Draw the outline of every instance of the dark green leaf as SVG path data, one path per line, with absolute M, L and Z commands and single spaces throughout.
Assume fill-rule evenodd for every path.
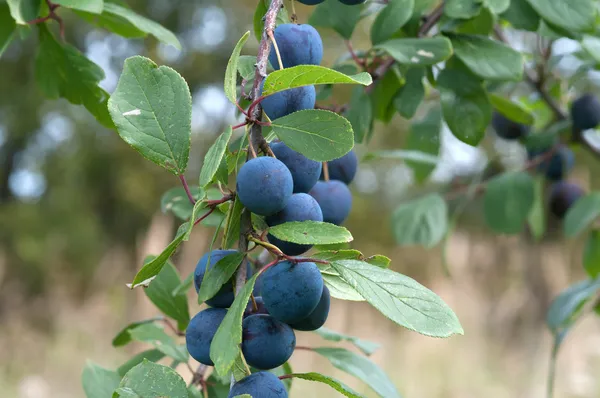
M 584 250 L 583 259 L 583 264 L 586 271 L 591 278 L 596 278 L 600 273 L 600 230 L 592 230 L 588 236 L 585 246 Z
M 150 349 L 137 354 L 122 365 L 117 369 L 117 373 L 122 377 L 132 368 L 139 364 L 145 359 L 149 361 L 157 362 L 166 356 L 164 353 L 156 349 Z
M 229 382 L 224 382 L 219 379 L 214 371 L 207 380 L 208 389 L 208 394 L 210 398 L 228 398 L 230 386 Z
M 381 368 L 367 358 L 356 354 L 343 348 L 329 348 L 323 347 L 321 348 L 313 348 L 314 351 L 328 359 L 336 368 L 348 373 L 359 379 L 370 386 L 376 393 L 382 397 L 388 398 L 401 397 L 393 383 Z
M 245 257 L 244 253 L 236 252 L 227 255 L 222 258 L 210 269 L 206 272 L 198 294 L 198 302 L 201 303 L 206 301 L 213 297 L 220 290 L 223 285 L 229 281 Z
M 562 329 L 569 328 L 575 319 L 578 313 L 585 303 L 596 295 L 600 289 L 600 279 L 596 279 L 592 280 L 588 279 L 577 283 L 564 290 L 561 294 L 554 299 L 548 311 L 546 321 L 549 328 L 555 334 L 559 333 Z
M 127 59 L 116 89 L 108 102 L 109 111 L 121 138 L 148 159 L 177 175 L 184 174 L 187 165 L 191 140 L 191 95 L 186 82 L 175 70 L 165 66 L 159 67 L 149 59 L 139 56 L 135 56 Z
M 106 369 L 88 360 L 82 374 L 82 383 L 86 398 L 111 398 L 113 392 L 118 386 L 121 379 L 117 372 Z
M 174 296 L 182 294 L 185 294 L 191 287 L 192 286 L 194 277 L 193 272 L 192 272 L 170 293 Z M 217 228 L 217 232 L 218 234 L 218 230 Z
M 175 187 L 164 193 L 161 199 L 161 209 L 163 213 L 171 212 L 178 218 L 182 220 L 189 220 L 192 214 L 194 205 L 192 205 L 183 187 Z M 197 186 L 190 186 L 190 191 L 195 199 L 199 200 L 204 196 L 204 192 Z
M 227 215 L 225 227 L 225 231 L 223 236 L 222 249 L 228 249 L 235 246 L 239 240 L 240 230 L 241 215 L 244 209 L 244 207 L 240 200 L 236 197 L 233 202 L 232 206 L 231 206 Z
M 147 319 L 142 321 L 134 322 L 128 325 L 124 328 L 113 338 L 112 343 L 113 347 L 118 347 L 126 345 L 132 341 L 129 331 L 139 326 L 144 324 L 151 323 L 162 320 L 162 317 L 154 317 L 156 318 Z
M 237 102 L 237 78 L 238 64 L 241 51 L 246 42 L 250 35 L 250 31 L 247 31 L 240 39 L 236 45 L 227 64 L 224 81 L 224 88 L 225 94 L 230 101 L 235 105 Z M 201 184 L 202 187 L 205 184 Z
M 299 374 L 291 374 L 291 377 L 298 378 L 311 381 L 315 381 L 327 384 L 346 397 L 353 398 L 366 398 L 362 395 L 357 393 L 341 382 L 337 380 L 332 378 L 315 372 Z
M 473 18 L 466 20 L 459 20 L 460 25 L 456 29 L 457 33 L 471 34 L 475 34 L 488 35 L 493 29 L 496 19 L 492 12 L 487 8 L 484 7 L 479 14 Z
M 407 150 L 414 151 L 431 155 L 438 157 L 440 150 L 441 110 L 437 107 L 432 108 L 424 119 L 417 122 L 412 123 L 409 135 L 405 147 Z M 418 182 L 422 182 L 426 180 L 438 164 L 429 164 L 418 161 L 407 159 L 406 164 L 413 169 L 415 177 Z
M 370 94 L 371 101 L 373 109 L 372 113 L 374 118 L 388 124 L 395 114 L 394 99 L 396 97 L 404 82 L 396 68 L 392 67 L 384 76 L 375 83 L 375 88 Z M 365 138 L 366 142 L 369 142 L 373 128 L 371 126 L 369 133 Z
M 537 31 L 540 25 L 540 18 L 536 11 L 530 5 L 527 0 L 511 0 L 509 8 L 501 15 L 501 17 L 511 23 L 512 26 L 517 29 L 521 29 L 534 32 Z
M 407 276 L 359 261 L 353 260 L 341 260 L 330 263 L 331 265 L 349 285 L 353 286 L 366 300 L 388 318 L 400 325 L 424 335 L 435 337 L 448 337 L 454 334 L 464 334 L 463 330 L 457 317 L 442 299 L 433 292 Z
M 247 55 L 243 55 L 239 57 L 238 64 L 238 73 L 241 75 L 243 79 L 248 80 L 254 78 L 256 70 L 255 63 L 256 65 L 256 57 Z
M 334 160 L 348 153 L 354 147 L 354 135 L 350 123 L 344 118 L 332 112 L 324 110 L 302 110 L 272 121 L 271 126 L 272 131 L 290 148 L 313 160 L 322 162 Z
M 425 89 L 423 84 L 424 68 L 410 68 L 406 75 L 406 83 L 399 91 L 394 100 L 394 105 L 399 114 L 406 119 L 411 119 L 415 114 L 425 95 Z
M 579 0 L 572 2 L 566 2 L 563 0 L 528 0 L 529 4 L 546 20 L 550 23 L 564 29 L 579 32 L 594 30 L 595 20 L 597 13 L 596 5 L 594 0 Z
M 169 357 L 181 362 L 188 362 L 188 353 L 186 348 L 181 346 L 176 345 L 174 339 L 166 333 L 163 329 L 152 323 L 145 324 L 140 325 L 130 330 L 129 331 L 131 338 L 136 341 L 148 343 L 158 350 L 162 352 Z
M 390 0 L 385 8 L 377 16 L 371 27 L 371 42 L 375 45 L 388 39 L 394 35 L 399 30 L 409 21 L 412 15 L 415 1 L 413 0 Z
M 47 97 L 54 99 L 61 97 L 66 99 L 73 104 L 82 105 L 103 125 L 110 128 L 114 127 L 108 112 L 107 103 L 109 96 L 98 84 L 105 76 L 102 69 L 73 47 L 67 44 L 62 44 L 57 41 L 44 24 L 39 24 L 39 48 L 35 62 L 35 76 L 38 85 Z
M 431 248 L 439 243 L 446 233 L 448 222 L 447 205 L 443 198 L 438 194 L 430 194 L 423 197 L 400 205 L 394 212 L 392 216 L 392 226 L 396 242 L 401 245 L 421 245 L 427 248 Z
M 496 14 L 499 14 L 507 10 L 510 4 L 511 0 L 484 0 L 484 2 L 491 11 Z
M 570 208 L 565 217 L 564 224 L 564 232 L 567 237 L 572 238 L 579 234 L 593 223 L 600 215 L 600 192 L 594 192 L 588 195 L 587 195 L 580 199 Z
M 347 341 L 351 343 L 365 354 L 369 356 L 373 354 L 381 345 L 370 341 L 363 340 L 353 336 L 350 336 L 333 331 L 324 327 L 319 328 L 314 332 L 324 339 L 330 341 L 338 342 L 343 341 Z
M 500 113 L 509 119 L 522 124 L 529 125 L 533 125 L 535 121 L 533 114 L 528 110 L 518 103 L 513 102 L 495 94 L 491 93 L 489 96 L 490 101 L 494 108 Z
M 36 19 L 40 10 L 41 0 L 7 0 L 6 3 L 8 4 L 12 18 L 16 21 L 17 24 L 23 25 L 27 25 L 27 22 Z
M 482 7 L 482 0 L 447 0 L 444 9 L 444 14 L 451 18 L 462 19 L 468 19 L 474 17 L 478 15 Z
M 545 203 L 544 186 L 545 180 L 544 176 L 536 176 L 534 185 L 535 195 L 533 204 L 528 216 L 528 224 L 531 232 L 534 238 L 539 241 L 543 236 L 546 229 Z
M 182 378 L 176 371 L 169 367 L 161 365 L 145 360 L 130 370 L 124 377 L 119 386 L 122 388 L 128 388 L 137 394 L 144 398 L 188 398 L 188 393 L 185 381 Z
M 369 135 L 373 124 L 373 115 L 371 97 L 365 91 L 363 87 L 355 87 L 353 90 L 351 99 L 348 110 L 345 112 L 345 116 L 352 126 L 354 133 L 354 140 L 359 143 L 363 142 L 364 138 Z
M 346 228 L 329 223 L 313 221 L 305 221 L 301 222 L 289 222 L 274 226 L 269 229 L 269 233 L 279 239 L 284 241 L 307 245 L 322 244 L 329 244 L 349 242 L 353 240 L 352 236 Z
M 391 56 L 399 63 L 414 66 L 424 66 L 436 64 L 450 58 L 453 52 L 451 41 L 444 37 L 435 37 L 431 38 L 403 38 L 390 40 L 377 45 L 376 48 L 380 49 L 387 52 Z
M 112 397 L 115 398 L 144 398 L 142 397 L 141 397 L 134 391 L 130 388 L 126 387 L 120 387 L 115 390 L 115 391 Z
M 179 330 L 185 330 L 190 319 L 187 297 L 183 294 L 173 296 L 172 293 L 180 284 L 180 277 L 175 267 L 171 262 L 167 261 L 166 265 L 161 270 L 148 288 L 144 289 L 145 294 L 150 300 L 161 312 L 177 321 Z
M 201 187 L 205 187 L 211 183 L 217 171 L 225 153 L 228 143 L 231 138 L 233 132 L 231 126 L 228 126 L 223 133 L 219 136 L 215 142 L 210 148 L 205 156 L 199 179 L 199 184 Z
M 487 185 L 484 197 L 484 213 L 486 222 L 496 233 L 511 234 L 517 234 L 521 232 L 527 220 L 529 214 L 534 204 L 535 196 L 535 190 L 533 178 L 525 172 L 506 172 L 497 177 L 493 178 Z
M 10 44 L 14 36 L 14 33 L 16 29 L 16 24 L 11 15 L 9 8 L 7 4 L 0 4 L 0 58 L 3 53 Z
M 263 19 L 268 10 L 268 5 L 267 0 L 259 0 L 253 17 L 253 21 L 254 33 L 257 40 L 259 42 L 261 41 L 262 33 L 264 25 L 264 21 Z
M 310 25 L 317 27 L 331 28 L 332 29 L 345 39 L 349 40 L 357 24 L 361 17 L 362 6 L 355 6 L 349 7 L 338 1 L 325 1 L 317 6 L 312 13 L 308 21 Z
M 97 14 L 101 13 L 104 7 L 104 0 L 53 0 L 53 3 L 68 8 L 76 9 L 93 13 L 97 13 Z
M 106 12 L 106 11 L 101 14 L 97 14 L 74 10 L 76 14 L 89 23 L 106 30 L 127 38 L 137 38 L 146 37 L 147 33 L 139 29 L 126 19 L 120 16 Z

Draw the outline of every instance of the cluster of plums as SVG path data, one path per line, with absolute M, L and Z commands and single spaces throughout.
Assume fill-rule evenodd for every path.
M 366 2 L 366 0 L 337 0 L 346 5 L 358 5 L 362 4 Z M 295 0 L 301 3 L 307 5 L 317 5 L 324 2 L 326 0 Z
M 537 167 L 538 171 L 545 174 L 546 178 L 552 183 L 548 201 L 550 212 L 562 220 L 570 208 L 578 199 L 585 195 L 585 190 L 578 185 L 565 179 L 569 172 L 574 167 L 575 157 L 572 151 L 566 145 L 560 145 L 551 157 L 542 161 Z M 582 131 L 595 128 L 600 124 L 600 102 L 593 94 L 586 94 L 573 101 L 570 111 L 574 137 L 580 136 Z M 492 125 L 498 136 L 508 140 L 518 140 L 527 136 L 530 131 L 528 126 L 510 120 L 499 113 L 494 113 L 492 120 Z M 551 150 L 552 147 L 528 149 L 528 159 L 532 160 L 541 156 Z

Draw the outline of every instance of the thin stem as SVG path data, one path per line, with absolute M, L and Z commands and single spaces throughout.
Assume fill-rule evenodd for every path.
M 277 43 L 272 31 L 268 31 L 270 32 L 267 32 L 270 39 L 273 44 L 276 54 L 278 61 L 279 67 L 282 71 L 284 68 L 280 53 Z
M 176 328 L 174 326 L 170 321 L 170 320 L 165 318 L 164 317 L 163 322 L 167 327 L 169 329 L 176 335 L 179 336 L 185 336 L 185 333 L 180 331 Z
M 246 121 L 244 122 L 239 124 L 232 127 L 232 130 L 246 126 L 248 123 L 248 121 Z
M 558 354 L 560 345 L 560 340 L 557 338 L 555 338 L 552 349 L 551 354 L 549 361 L 549 367 L 547 385 L 547 398 L 554 398 L 554 392 L 556 369 L 557 358 Z
M 329 181 L 330 179 L 328 167 L 328 162 L 323 162 L 322 167 L 323 171 L 324 181 Z
M 310 347 L 304 346 L 295 346 L 296 351 L 297 350 L 314 351 L 314 349 Z
M 422 37 L 428 34 L 431 29 L 437 24 L 441 18 L 443 14 L 445 3 L 443 0 L 431 13 L 426 19 L 422 26 L 420 28 L 418 32 L 418 37 Z
M 208 217 L 209 216 L 215 211 L 216 207 L 211 207 L 209 211 L 197 220 L 194 222 L 194 226 L 198 224 Z
M 179 178 L 187 195 L 190 202 L 194 205 L 196 202 L 190 190 L 189 186 L 185 177 L 182 173 L 181 175 L 180 173 Z
M 295 8 L 295 4 L 294 0 L 290 0 L 291 2 L 292 15 L 291 16 L 291 21 L 295 23 L 297 20 L 297 16 Z
M 250 298 L 251 298 L 253 310 L 254 312 L 258 311 L 258 306 L 256 300 L 254 296 L 254 294 L 251 294 Z
M 359 58 L 358 57 L 353 48 L 352 44 L 350 40 L 346 40 L 344 41 L 349 52 L 352 58 L 356 64 L 360 67 L 364 69 L 365 65 L 364 61 Z

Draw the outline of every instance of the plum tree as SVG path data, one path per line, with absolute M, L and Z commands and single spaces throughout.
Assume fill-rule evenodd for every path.
M 242 321 L 242 350 L 244 357 L 249 365 L 261 370 L 266 370 L 275 368 L 284 364 L 291 356 L 295 348 L 296 342 L 296 338 L 294 332 L 290 326 L 274 318 L 273 316 L 264 314 L 250 315 Z
M 354 150 L 352 150 L 345 155 L 339 158 L 329 162 L 327 164 L 329 174 L 329 178 L 333 180 L 340 180 L 346 184 L 350 184 L 353 180 L 356 174 L 358 165 L 358 161 L 357 156 Z M 324 171 L 321 174 L 321 179 L 324 180 Z
M 233 398 L 240 395 L 247 394 L 253 397 L 268 398 L 287 398 L 288 394 L 284 384 L 275 374 L 269 372 L 261 371 L 252 374 L 242 379 L 234 384 L 228 395 L 228 398 Z
M 581 131 L 597 127 L 600 123 L 600 102 L 596 96 L 592 94 L 584 94 L 572 103 L 570 111 L 574 131 Z
M 292 195 L 286 207 L 281 211 L 273 215 L 266 217 L 265 220 L 268 226 L 276 226 L 287 222 L 300 221 L 314 221 L 323 222 L 323 214 L 319 205 L 315 199 L 308 194 L 302 193 L 298 193 Z M 288 255 L 299 255 L 309 250 L 313 245 L 307 245 L 294 243 L 281 240 L 270 234 L 268 236 L 269 241 L 278 247 L 284 253 Z
M 256 314 L 268 314 L 268 311 L 267 311 L 263 301 L 262 297 L 258 296 L 254 296 L 254 301 L 250 300 L 248 304 L 244 313 L 244 317 Z M 254 303 L 256 304 L 256 308 L 254 307 Z
M 310 85 L 311 86 L 304 86 L 278 92 L 265 98 L 261 103 L 263 110 L 270 120 L 274 120 L 288 115 L 294 112 L 307 109 L 314 109 L 316 98 L 316 91 L 314 86 Z
M 268 216 L 276 213 L 284 209 L 293 192 L 293 181 L 292 176 L 288 168 L 280 161 L 272 157 L 265 156 L 252 159 L 245 163 L 240 169 L 238 173 L 236 187 L 238 197 L 243 205 L 252 212 L 264 216 Z
M 192 358 L 205 365 L 213 366 L 214 364 L 210 357 L 210 345 L 217 330 L 227 313 L 227 309 L 215 308 L 207 308 L 194 316 L 190 321 L 187 327 L 185 337 L 187 350 Z
M 296 263 L 289 261 L 282 261 L 264 271 L 262 297 L 268 312 L 274 317 L 282 322 L 289 323 L 299 322 L 311 314 L 318 304 L 321 298 L 323 289 L 323 280 L 319 270 L 315 263 L 310 262 Z
M 509 140 L 516 140 L 524 137 L 529 134 L 530 127 L 526 125 L 518 123 L 514 121 L 509 119 L 502 114 L 498 112 L 494 112 L 492 119 L 492 125 L 497 135 L 502 138 Z
M 199 290 L 207 269 L 211 269 L 219 260 L 226 256 L 237 252 L 236 250 L 214 250 L 203 255 L 197 264 L 194 273 L 194 283 L 197 293 Z M 205 302 L 212 307 L 221 308 L 228 308 L 233 302 L 234 298 L 232 282 L 229 282 L 224 284 L 214 297 L 213 297 Z M 252 275 L 252 270 L 248 263 L 247 270 L 247 275 Z M 210 264 L 208 262 L 210 257 Z
M 323 214 L 323 221 L 338 225 L 341 225 L 346 219 L 351 211 L 352 203 L 352 195 L 347 185 L 340 181 L 336 180 L 330 180 L 328 181 L 319 181 L 309 193 L 318 202 Z
M 585 195 L 585 191 L 577 184 L 567 181 L 560 181 L 555 183 L 551 187 L 549 197 L 549 206 L 550 210 L 557 218 L 562 219 L 574 203 L 580 198 Z
M 307 158 L 303 155 L 291 149 L 284 142 L 275 142 L 270 144 L 272 150 L 276 157 L 287 166 L 291 173 L 294 184 L 293 193 L 308 193 L 314 186 L 319 179 L 322 168 L 322 163 Z
M 277 43 L 283 66 L 285 68 L 301 65 L 319 65 L 323 57 L 323 45 L 322 40 L 317 30 L 310 25 L 289 23 L 277 26 L 273 33 Z M 269 56 L 269 61 L 275 70 L 280 69 L 279 62 L 273 44 Z
M 294 329 L 304 331 L 313 331 L 318 329 L 324 325 L 328 317 L 329 312 L 330 308 L 330 293 L 328 288 L 324 284 L 322 294 L 318 304 L 314 310 L 306 317 L 298 322 L 289 325 Z

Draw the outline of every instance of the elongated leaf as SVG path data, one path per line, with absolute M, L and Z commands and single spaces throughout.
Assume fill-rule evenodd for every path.
M 98 14 L 101 13 L 104 7 L 104 0 L 53 0 L 53 3 L 68 8 L 76 9 L 89 12 Z
M 254 286 L 258 273 L 249 279 L 235 299 L 218 329 L 211 344 L 210 351 L 210 359 L 215 363 L 215 368 L 219 374 L 224 375 L 231 369 L 241 352 L 240 347 L 242 340 L 242 318 Z
M 313 160 L 322 162 L 334 160 L 341 157 L 350 151 L 354 145 L 354 135 L 350 123 L 344 118 L 332 112 L 323 110 L 303 110 L 274 120 L 271 124 L 272 131 L 290 148 Z
M 372 265 L 383 268 L 389 268 L 389 267 L 391 263 L 391 259 L 383 255 L 374 255 L 365 258 L 362 260 Z
M 402 64 L 424 66 L 437 64 L 451 57 L 453 53 L 451 41 L 444 37 L 436 37 L 432 38 L 409 38 L 393 39 L 377 45 L 376 48 L 380 49 L 386 52 L 395 59 L 398 63 Z
M 436 166 L 439 161 L 439 158 L 435 156 L 420 151 L 408 150 L 381 150 L 374 152 L 370 152 L 364 155 L 362 161 L 365 162 L 375 159 L 394 159 L 398 160 L 409 161 L 426 165 Z
M 204 162 L 200 173 L 199 182 L 200 187 L 204 187 L 211 183 L 220 165 L 233 132 L 231 126 L 228 126 L 222 134 L 217 139 L 213 145 L 209 149 L 204 159 Z
M 518 123 L 526 125 L 533 125 L 535 121 L 533 114 L 519 104 L 511 101 L 495 94 L 491 93 L 489 97 L 491 103 L 495 109 L 509 119 Z
M 236 45 L 231 55 L 227 65 L 225 74 L 224 83 L 224 90 L 227 97 L 233 104 L 237 104 L 237 77 L 238 65 L 240 54 L 242 49 L 249 37 L 251 31 L 247 31 L 240 39 Z
M 113 338 L 112 343 L 113 347 L 118 347 L 126 345 L 132 341 L 129 331 L 137 327 L 137 326 L 162 320 L 164 318 L 162 317 L 155 317 L 150 319 L 134 322 L 128 325 L 124 328 Z
M 373 126 L 373 107 L 370 96 L 363 88 L 359 86 L 354 88 L 351 100 L 348 109 L 344 114 L 344 115 L 351 124 L 354 134 L 355 142 L 361 143 L 365 138 L 369 136 Z
M 561 294 L 554 299 L 548 311 L 546 321 L 548 326 L 553 333 L 557 334 L 566 328 L 570 327 L 574 318 L 585 303 L 596 295 L 600 289 L 600 279 L 589 279 L 577 283 L 564 290 Z
M 110 114 L 122 139 L 148 159 L 177 175 L 184 174 L 187 165 L 191 140 L 191 95 L 186 82 L 177 72 L 166 66 L 159 67 L 149 59 L 138 56 L 127 58 L 116 89 L 108 102 Z
M 451 18 L 462 19 L 468 19 L 476 16 L 480 13 L 483 1 L 477 0 L 447 0 L 444 9 L 444 14 Z
M 285 241 L 294 243 L 311 245 L 318 244 L 329 244 L 349 242 L 353 240 L 352 236 L 346 228 L 329 223 L 313 221 L 305 221 L 301 222 L 288 222 L 270 228 L 269 233 L 279 239 Z
M 373 306 L 394 322 L 409 329 L 428 336 L 437 337 L 448 337 L 454 334 L 463 334 L 463 330 L 458 319 L 452 310 L 433 292 L 407 276 L 359 261 L 353 260 L 342 260 L 330 263 L 331 265 L 349 285 L 353 287 Z
M 425 118 L 412 124 L 406 145 L 406 149 L 425 154 L 437 158 L 439 155 L 441 143 L 440 138 L 442 115 L 440 107 L 434 107 L 429 112 Z M 414 161 L 410 159 L 406 159 L 406 164 L 414 171 L 414 175 L 417 181 L 421 182 L 425 181 L 437 166 L 437 162 L 434 164 L 427 164 L 420 161 Z
M 120 377 L 118 373 L 114 371 L 106 369 L 88 360 L 82 374 L 82 383 L 83 389 L 87 398 L 110 398 L 113 392 L 118 386 L 120 381 Z
M 356 354 L 343 348 L 334 348 L 320 347 L 312 350 L 328 359 L 336 368 L 348 373 L 359 379 L 370 386 L 379 396 L 387 398 L 400 398 L 400 395 L 392 382 L 381 368 L 367 358 Z
M 511 0 L 509 7 L 500 17 L 510 22 L 513 27 L 517 29 L 521 29 L 531 31 L 537 31 L 540 25 L 540 17 L 536 11 L 531 6 L 527 0 Z
M 396 242 L 401 245 L 421 245 L 428 248 L 435 246 L 441 241 L 446 232 L 448 225 L 447 205 L 443 198 L 438 194 L 431 194 L 422 198 L 411 201 L 401 205 L 396 209 L 392 216 L 392 226 Z
M 359 251 L 351 249 L 343 249 L 341 250 L 336 250 L 322 251 L 310 256 L 311 258 L 315 258 L 330 261 L 346 259 L 361 259 L 363 254 Z
M 300 374 L 296 373 L 289 375 L 294 378 L 298 378 L 311 381 L 315 381 L 327 384 L 346 397 L 353 398 L 366 398 L 362 395 L 357 393 L 341 382 L 337 380 L 332 378 L 315 372 Z
M 484 209 L 485 219 L 488 225 L 495 231 L 499 233 L 510 234 L 516 234 L 522 231 L 535 200 L 535 191 L 534 182 L 531 176 L 524 172 L 507 172 L 491 180 L 487 186 L 484 198 Z
M 233 247 L 237 243 L 239 239 L 240 231 L 241 215 L 244 209 L 244 207 L 240 200 L 236 197 L 233 202 L 232 206 L 231 206 L 227 215 L 225 227 L 225 231 L 223 237 L 222 248 L 227 249 Z
M 27 25 L 27 22 L 36 19 L 40 10 L 41 0 L 7 0 L 6 2 L 9 7 L 11 16 L 17 24 L 23 25 Z
M 169 367 L 154 363 L 145 359 L 144 361 L 130 370 L 121 381 L 119 387 L 123 388 L 127 388 L 144 398 L 161 398 L 165 397 L 174 398 L 188 398 L 188 393 L 185 381 L 182 378 L 176 371 Z
M 353 336 L 350 336 L 333 331 L 324 327 L 322 327 L 314 332 L 324 339 L 330 341 L 338 342 L 343 341 L 347 341 L 351 343 L 364 353 L 366 355 L 371 355 L 382 345 L 369 341 L 363 340 Z
M 251 79 L 255 76 L 256 68 L 255 66 L 256 62 L 256 57 L 247 55 L 243 55 L 239 57 L 238 64 L 238 72 L 243 79 L 247 80 Z
M 184 294 L 176 295 L 172 295 L 173 290 L 177 288 L 180 284 L 180 279 L 178 271 L 172 263 L 168 261 L 147 289 L 143 291 L 150 300 L 161 312 L 177 321 L 179 330 L 185 330 L 190 319 L 187 298 Z
M 540 240 L 543 236 L 546 229 L 546 225 L 545 210 L 544 206 L 545 198 L 544 192 L 545 180 L 544 176 L 536 176 L 534 183 L 534 201 L 527 219 L 530 231 L 535 239 Z
M 132 368 L 141 363 L 144 359 L 149 361 L 156 362 L 160 360 L 165 357 L 165 354 L 160 351 L 156 349 L 151 349 L 142 352 L 138 354 L 131 358 L 117 369 L 117 373 L 122 377 Z
M 16 28 L 16 24 L 11 15 L 9 8 L 7 4 L 0 4 L 0 58 L 3 53 L 10 44 L 14 36 Z
M 129 331 L 131 338 L 136 341 L 148 343 L 166 355 L 180 362 L 187 362 L 189 358 L 187 350 L 184 346 L 177 346 L 173 338 L 166 333 L 163 329 L 153 324 L 150 323 L 141 325 Z
M 425 89 L 423 84 L 423 80 L 425 69 L 423 68 L 410 68 L 406 75 L 406 82 L 394 99 L 394 105 L 399 114 L 406 119 L 412 118 L 415 114 L 425 95 Z
M 566 236 L 570 238 L 575 237 L 592 224 L 600 215 L 600 192 L 594 192 L 576 201 L 574 205 L 569 209 L 565 217 L 564 224 L 564 231 Z
M 357 24 L 361 17 L 361 11 L 362 7 L 358 5 L 350 7 L 338 1 L 325 1 L 318 5 L 312 13 L 308 21 L 310 25 L 317 27 L 331 28 L 346 40 L 350 39 Z
M 591 0 L 580 0 L 572 2 L 565 2 L 561 0 L 527 0 L 530 5 L 548 22 L 561 28 L 572 31 L 581 32 L 593 30 L 597 13 L 595 1 Z
M 415 0 L 390 0 L 387 5 L 378 15 L 372 25 L 371 30 L 371 40 L 374 45 L 388 39 L 404 26 L 410 19 L 413 13 Z
M 596 278 L 600 273 L 600 230 L 592 230 L 588 236 L 584 250 L 583 261 L 584 268 L 588 274 L 592 278 Z
M 182 220 L 189 220 L 192 214 L 194 205 L 190 201 L 183 187 L 175 187 L 164 193 L 161 199 L 161 209 L 163 213 L 171 212 L 178 218 Z M 199 200 L 204 196 L 204 192 L 197 186 L 190 186 L 190 191 L 195 200 Z
M 207 301 L 215 295 L 225 283 L 229 281 L 245 257 L 245 253 L 235 252 L 236 253 L 229 254 L 220 259 L 205 275 L 198 293 L 198 301 L 199 303 Z

